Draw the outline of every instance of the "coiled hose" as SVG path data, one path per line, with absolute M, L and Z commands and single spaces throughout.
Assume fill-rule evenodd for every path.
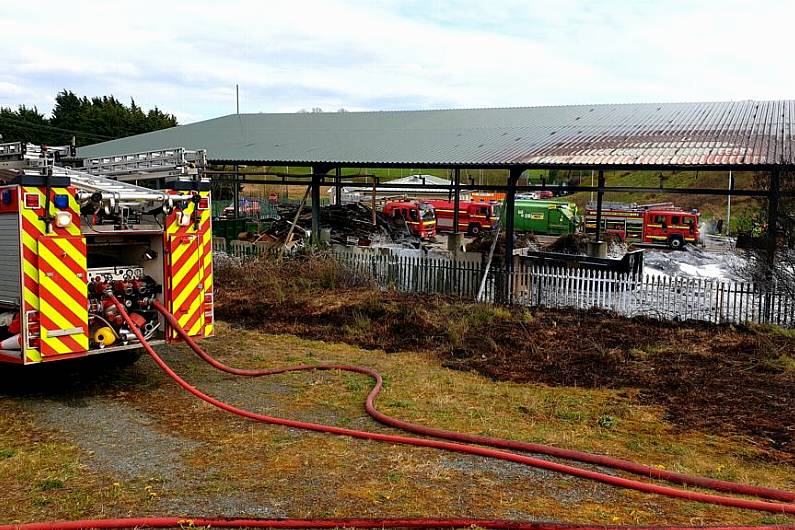
M 671 482 L 783 501 L 795 501 L 795 494 L 781 490 L 744 485 L 664 471 L 623 460 L 583 452 L 430 428 L 392 418 L 376 410 L 374 402 L 383 385 L 381 376 L 370 368 L 346 365 L 304 365 L 266 370 L 246 370 L 229 367 L 211 357 L 197 345 L 161 303 L 155 302 L 155 306 L 169 324 L 198 356 L 216 368 L 234 375 L 261 376 L 298 371 L 317 370 L 340 370 L 368 375 L 376 381 L 367 397 L 365 407 L 368 413 L 379 422 L 411 432 L 455 441 L 446 441 L 369 432 L 269 416 L 238 408 L 205 394 L 188 383 L 172 370 L 148 343 L 118 300 L 111 299 L 143 347 L 161 369 L 189 393 L 223 410 L 264 423 L 383 442 L 428 447 L 516 462 L 620 487 L 674 498 L 752 510 L 795 515 L 795 504 L 745 499 L 686 490 L 638 481 L 496 449 L 494 447 L 538 453 L 622 470 Z M 323 519 L 312 520 L 280 519 L 273 520 L 257 519 L 196 518 L 164 517 L 92 520 L 81 521 L 0 525 L 0 530 L 75 530 L 81 528 L 127 528 L 144 526 L 165 528 L 190 524 L 197 526 L 270 528 L 423 528 L 480 526 L 486 528 L 540 530 L 582 530 L 616 528 L 626 530 L 708 528 L 755 530 L 795 530 L 795 526 L 719 527 L 670 527 L 626 526 L 614 527 L 562 524 L 532 523 L 502 520 L 456 519 Z M 467 445 L 459 442 L 474 443 L 491 447 Z

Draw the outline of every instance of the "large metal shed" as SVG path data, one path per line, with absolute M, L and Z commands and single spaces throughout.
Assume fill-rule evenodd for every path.
M 767 190 L 668 189 L 665 192 L 763 196 L 769 200 L 769 245 L 773 253 L 775 222 L 780 194 L 780 174 L 795 167 L 795 142 L 793 135 L 795 100 L 759 101 L 585 105 L 541 107 L 445 110 L 277 114 L 236 114 L 79 148 L 80 157 L 91 158 L 169 148 L 206 149 L 209 162 L 220 165 L 301 166 L 311 168 L 311 181 L 305 176 L 282 177 L 279 183 L 311 184 L 316 234 L 320 187 L 346 185 L 340 171 L 342 167 L 447 168 L 454 170 L 454 191 L 465 189 L 501 189 L 506 191 L 508 252 L 512 246 L 514 196 L 517 190 L 544 189 L 539 186 L 517 186 L 520 175 L 527 169 L 570 168 L 599 170 L 599 185 L 570 187 L 570 191 L 596 191 L 600 200 L 605 191 L 660 191 L 656 188 L 605 188 L 604 170 L 616 168 L 666 170 L 680 169 L 769 171 L 771 184 Z M 460 182 L 460 169 L 503 168 L 510 172 L 505 186 L 474 186 Z

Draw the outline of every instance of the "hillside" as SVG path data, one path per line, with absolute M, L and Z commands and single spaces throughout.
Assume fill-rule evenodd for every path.
M 706 219 L 726 217 L 727 197 L 723 196 L 662 193 L 605 193 L 605 201 L 611 201 L 644 203 L 661 202 L 671 202 L 686 209 L 697 208 Z M 724 189 L 728 187 L 728 176 L 726 172 L 713 172 L 709 173 L 689 171 L 685 172 L 665 172 L 662 183 L 664 188 L 703 188 Z M 660 173 L 645 171 L 639 172 L 618 171 L 606 173 L 606 186 L 660 187 Z M 738 219 L 749 209 L 759 204 L 759 199 L 748 197 L 732 197 L 732 220 Z M 736 189 L 750 189 L 754 187 L 753 173 L 734 173 Z M 578 206 L 583 207 L 590 199 L 591 193 L 576 193 L 573 197 Z M 590 185 L 590 179 L 583 180 L 583 185 Z

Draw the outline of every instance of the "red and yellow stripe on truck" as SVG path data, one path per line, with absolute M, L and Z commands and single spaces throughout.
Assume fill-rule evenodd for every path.
M 174 209 L 168 216 L 166 226 L 164 247 L 168 254 L 166 262 L 166 291 L 167 307 L 190 336 L 205 337 L 213 335 L 214 325 L 213 302 L 212 243 L 210 191 L 199 191 L 196 200 L 189 201 L 182 210 Z M 170 335 L 171 339 L 176 339 L 176 333 L 172 330 Z
M 22 340 L 27 361 L 38 362 L 47 357 L 79 354 L 88 350 L 88 314 L 86 286 L 86 242 L 81 232 L 79 208 L 76 198 L 76 188 L 50 188 L 49 209 L 50 224 L 45 222 L 45 208 L 48 204 L 45 188 L 32 186 L 16 186 L 7 189 L 12 193 L 16 192 L 20 226 L 22 265 Z M 57 225 L 57 215 L 71 215 L 70 223 L 62 227 Z

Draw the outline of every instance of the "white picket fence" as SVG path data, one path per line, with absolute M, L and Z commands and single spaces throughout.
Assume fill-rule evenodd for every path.
M 338 261 L 355 274 L 372 278 L 381 286 L 393 288 L 400 291 L 407 292 L 449 295 L 473 299 L 477 296 L 483 272 L 481 263 L 470 260 L 422 256 L 406 256 L 383 254 L 366 254 L 335 250 L 334 255 Z M 493 299 L 494 280 L 489 283 L 488 295 Z
M 228 242 L 224 237 L 212 237 L 212 243 L 213 253 L 224 253 L 230 256 L 243 259 L 257 256 L 266 252 L 270 249 L 270 245 L 264 242 L 259 242 L 255 243 L 237 240 L 232 240 Z
M 511 303 L 556 308 L 605 309 L 627 316 L 646 316 L 659 319 L 696 320 L 717 323 L 769 323 L 795 328 L 795 299 L 774 289 L 766 290 L 755 284 L 707 279 L 628 274 L 588 269 L 555 267 L 518 267 L 511 274 L 497 268 L 489 271 L 481 301 Z M 336 258 L 354 274 L 367 276 L 383 286 L 406 292 L 442 294 L 476 299 L 485 268 L 481 264 L 453 259 L 383 255 L 369 255 L 344 251 L 335 253 Z
M 545 307 L 602 308 L 628 316 L 646 316 L 660 319 L 695 320 L 717 323 L 769 323 L 795 328 L 795 299 L 775 289 L 764 289 L 752 283 L 699 278 L 619 274 L 614 272 L 582 269 L 536 267 L 517 271 L 512 274 L 512 302 Z
M 576 268 L 529 266 L 518 265 L 510 274 L 499 268 L 489 269 L 480 301 L 510 303 L 556 308 L 605 309 L 627 316 L 644 316 L 668 320 L 696 320 L 717 323 L 768 323 L 795 328 L 795 299 L 774 287 L 769 290 L 753 283 L 697 278 L 623 274 L 613 272 Z M 334 250 L 334 257 L 354 274 L 372 279 L 383 287 L 406 292 L 449 295 L 470 299 L 477 299 L 485 268 L 480 262 L 464 259 L 357 252 L 348 248 Z M 213 238 L 213 250 L 241 259 L 257 256 L 265 251 L 265 245 L 234 241 L 228 244 L 223 238 Z

